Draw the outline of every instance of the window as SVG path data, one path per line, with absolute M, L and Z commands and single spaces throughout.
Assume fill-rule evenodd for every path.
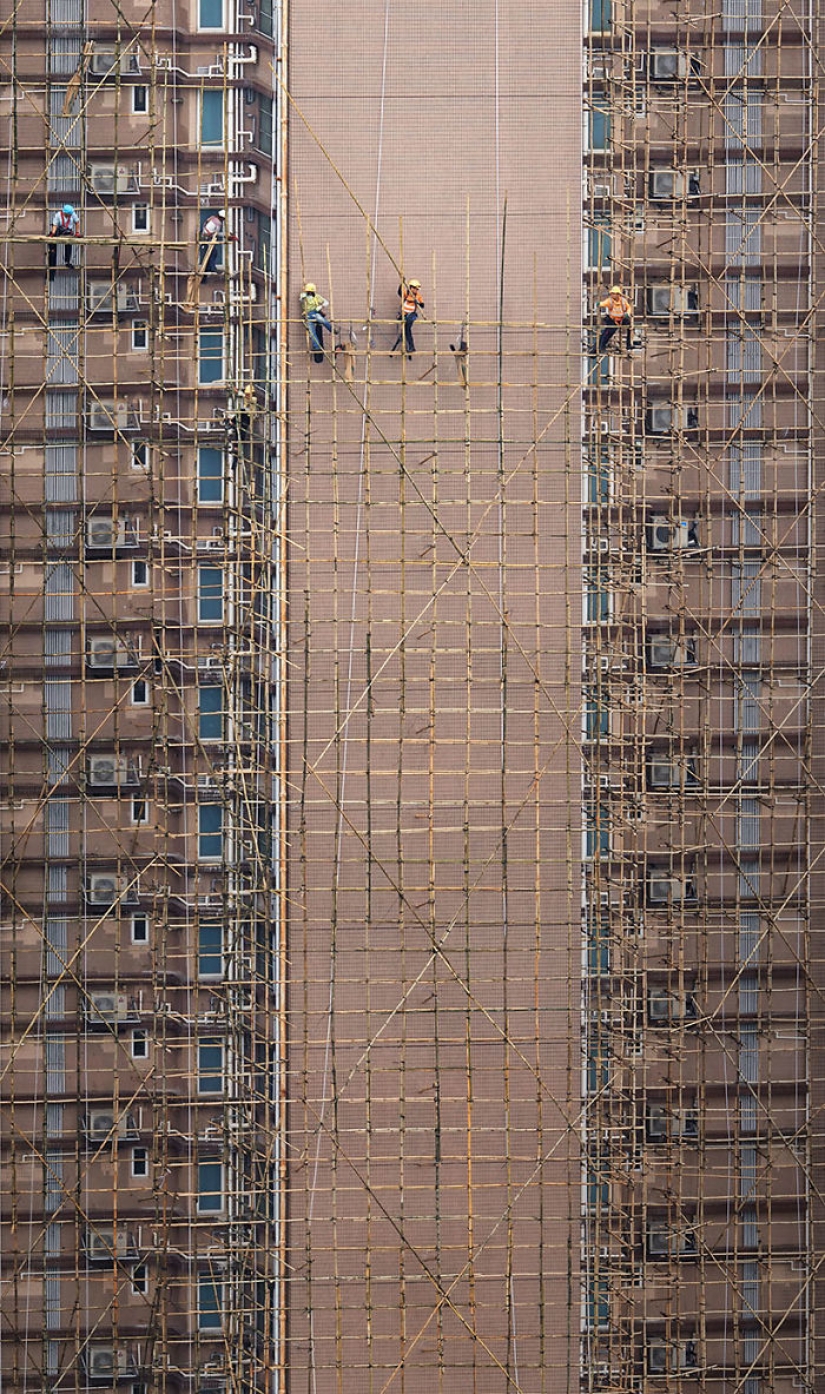
M 133 944 L 139 944 L 144 945 L 149 943 L 149 924 L 147 915 L 135 915 L 131 917 L 131 940 Z
M 585 734 L 586 740 L 591 742 L 599 739 L 608 737 L 610 732 L 610 712 L 608 704 L 595 692 L 591 691 L 585 693 Z
M 200 128 L 202 145 L 218 145 L 223 141 L 224 121 L 224 95 L 221 89 L 215 90 L 203 90 L 201 94 L 201 117 Z
M 134 560 L 131 565 L 131 583 L 133 588 L 144 588 L 148 587 L 149 581 L 149 567 L 147 561 L 143 560 Z
M 131 1280 L 132 1291 L 134 1295 L 142 1296 L 148 1294 L 148 1272 L 145 1264 L 140 1264 L 133 1268 Z
M 131 820 L 133 824 L 142 824 L 147 822 L 148 816 L 148 807 L 146 799 L 142 798 L 134 798 L 131 802 Z
M 149 1174 L 149 1158 L 148 1149 L 144 1147 L 135 1147 L 132 1152 L 131 1161 L 131 1172 L 133 1178 L 146 1178 Z
M 199 336 L 198 375 L 198 380 L 201 385 L 208 385 L 222 381 L 224 374 L 223 354 L 224 350 L 224 337 L 222 332 L 211 330 L 201 330 Z
M 198 856 L 200 860 L 215 860 L 220 859 L 223 853 L 223 810 L 220 804 L 201 804 L 198 809 Z
M 610 826 L 609 809 L 605 805 L 597 804 L 588 808 L 586 819 L 586 847 L 585 854 L 588 859 L 592 859 L 598 856 L 605 857 L 610 855 Z
M 223 1208 L 223 1167 L 221 1161 L 212 1160 L 197 1163 L 197 1208 L 199 1214 L 221 1212 Z
M 150 228 L 149 213 L 149 207 L 145 204 L 139 203 L 132 206 L 132 229 L 134 233 L 148 233 Z
M 202 30 L 219 30 L 224 28 L 224 13 L 223 0 L 198 0 L 198 27 Z
M 209 1277 L 199 1277 L 198 1282 L 198 1327 L 201 1332 L 210 1331 L 220 1332 L 222 1325 L 223 1284 L 215 1281 Z
M 150 700 L 150 689 L 149 685 L 145 679 L 137 679 L 132 686 L 131 695 L 131 704 L 137 706 L 148 705 Z
M 588 6 L 589 16 L 589 32 L 602 32 L 609 29 L 612 23 L 612 0 L 589 0 Z
M 590 911 L 588 915 L 587 936 L 587 954 L 588 972 L 592 975 L 602 975 L 610 972 L 610 926 L 609 919 L 597 912 Z
M 200 686 L 198 697 L 198 735 L 202 741 L 220 741 L 224 739 L 224 692 L 222 687 L 212 686 Z
M 224 617 L 224 576 L 221 568 L 209 566 L 198 566 L 198 621 L 203 622 L 221 622 Z
M 222 977 L 224 970 L 224 960 L 223 956 L 224 942 L 223 924 L 219 922 L 201 922 L 198 929 L 198 972 L 200 977 Z
M 609 385 L 611 381 L 611 362 L 609 353 L 601 352 L 587 358 L 585 381 L 585 386 L 592 386 Z
M 258 98 L 259 122 L 257 148 L 266 155 L 271 156 L 273 149 L 273 101 L 271 97 L 261 94 Z
M 149 109 L 148 100 L 148 87 L 144 85 L 136 85 L 132 87 L 132 111 L 136 114 L 147 114 Z
M 611 612 L 611 596 L 607 586 L 607 579 L 598 571 L 590 571 L 585 574 L 585 620 L 590 623 L 608 622 Z
M 220 1094 L 223 1090 L 224 1044 L 217 1038 L 207 1037 L 198 1041 L 198 1094 Z
M 609 110 L 606 106 L 599 104 L 594 104 L 587 114 L 586 149 L 593 152 L 607 151 L 610 147 L 611 137 L 611 119 Z
M 612 468 L 609 450 L 597 446 L 586 461 L 586 482 L 585 499 L 587 503 L 603 505 L 610 503 L 612 494 Z
M 272 36 L 274 31 L 273 20 L 273 0 L 259 0 L 259 4 L 255 8 L 257 12 L 257 26 L 258 31 L 265 35 Z
M 133 1059 L 147 1059 L 149 1054 L 149 1044 L 147 1032 L 143 1030 L 136 1030 L 132 1032 L 131 1043 L 131 1054 Z
M 607 1327 L 610 1313 L 609 1300 L 609 1278 L 607 1272 L 601 1272 L 597 1274 L 589 1274 L 587 1281 L 586 1306 L 586 1318 L 587 1328 L 591 1331 Z
M 144 441 L 136 441 L 131 443 L 131 448 L 130 467 L 136 470 L 147 471 L 150 466 L 150 447 L 148 442 Z
M 148 325 L 143 321 L 134 321 L 132 326 L 131 337 L 133 351 L 138 352 L 146 351 L 148 347 Z
M 197 472 L 197 494 L 199 503 L 221 503 L 223 499 L 223 490 L 224 461 L 222 452 L 214 447 L 200 447 L 198 451 Z
M 595 215 L 592 223 L 587 226 L 586 233 L 586 264 L 584 269 L 590 271 L 602 271 L 609 270 L 611 266 L 612 245 L 609 221 L 606 216 Z

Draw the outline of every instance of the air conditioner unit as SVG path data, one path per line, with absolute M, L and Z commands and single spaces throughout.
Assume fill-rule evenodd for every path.
M 124 671 L 138 668 L 138 655 L 127 643 L 112 635 L 89 640 L 87 656 L 88 669 L 100 671 Z
M 645 419 L 646 435 L 669 435 L 679 431 L 690 431 L 698 428 L 698 412 L 696 408 L 687 406 L 677 407 L 671 404 L 663 404 L 647 408 Z
M 138 761 L 124 757 L 117 757 L 111 754 L 89 756 L 87 764 L 87 784 L 93 787 L 118 788 L 137 785 L 141 781 Z
M 138 1257 L 138 1250 L 134 1235 L 126 1229 L 121 1227 L 115 1228 L 109 1224 L 93 1228 L 89 1227 L 86 1232 L 85 1245 L 87 1256 L 91 1262 L 106 1262 L 111 1263 L 113 1259 L 123 1260 Z
M 136 903 L 138 896 L 130 878 L 116 873 L 105 872 L 90 875 L 87 879 L 85 897 L 88 904 L 99 907 L 110 907 L 119 901 L 126 903 Z
M 591 555 L 608 554 L 610 543 L 608 538 L 603 537 L 601 538 L 590 538 L 585 541 L 585 554 Z
M 90 1139 L 101 1141 L 115 1136 L 122 1140 L 127 1139 L 133 1140 L 139 1137 L 139 1132 L 134 1116 L 130 1113 L 116 1114 L 112 1109 L 107 1110 L 96 1110 L 88 1114 L 86 1118 L 86 1133 Z
M 692 789 L 697 785 L 696 764 L 695 758 L 691 756 L 681 757 L 675 760 L 662 759 L 654 755 L 649 758 L 647 772 L 648 787 L 652 789 Z
M 680 199 L 685 195 L 687 187 L 685 176 L 683 172 L 668 169 L 652 170 L 649 176 L 649 196 L 651 200 L 658 200 L 662 201 Z
M 139 415 L 125 402 L 103 401 L 92 401 L 88 406 L 87 424 L 89 432 L 103 432 L 111 434 L 139 429 Z
M 663 553 L 686 549 L 694 545 L 695 537 L 691 524 L 685 520 L 672 521 L 664 515 L 654 515 L 650 521 L 648 529 L 648 544 L 651 551 Z
M 89 166 L 89 181 L 94 192 L 102 198 L 139 192 L 139 182 L 134 172 L 124 165 L 94 163 Z
M 138 1020 L 138 1013 L 130 1008 L 128 997 L 124 993 L 102 992 L 90 992 L 85 1007 L 85 1015 L 89 1023 L 106 1027 L 130 1020 Z
M 671 904 L 677 905 L 695 899 L 695 890 L 692 878 L 673 877 L 656 872 L 649 875 L 647 885 L 647 898 L 649 904 L 664 906 Z
M 648 997 L 648 1021 L 653 1024 L 670 1024 L 694 1020 L 697 1014 L 695 1000 L 691 994 L 655 987 L 650 989 Z
M 95 42 L 89 61 L 88 70 L 91 76 L 102 77 L 113 76 L 117 74 L 138 76 L 141 71 L 139 53 L 130 48 L 128 52 L 121 54 L 119 45 L 114 45 Z
M 122 516 L 116 521 L 108 515 L 96 514 L 87 519 L 86 528 L 86 544 L 87 550 L 111 551 L 112 549 L 136 546 L 138 541 L 134 526 L 129 518 Z
M 95 1344 L 87 1347 L 83 1356 L 86 1374 L 90 1382 L 100 1382 L 107 1383 L 135 1378 L 139 1372 L 136 1360 L 131 1351 L 109 1346 Z
M 647 313 L 652 317 L 669 318 L 672 313 L 675 317 L 698 313 L 698 295 L 695 289 L 679 285 L 657 285 L 647 287 Z
M 669 1117 L 667 1109 L 663 1106 L 650 1104 L 646 1111 L 645 1128 L 646 1140 L 651 1143 L 666 1142 L 669 1135 Z
M 679 640 L 666 635 L 649 637 L 648 644 L 648 666 L 652 669 L 665 669 L 695 666 L 695 642 L 691 639 Z
M 652 51 L 650 55 L 649 66 L 649 72 L 652 81 L 661 82 L 667 82 L 685 78 L 689 73 L 689 61 L 686 54 L 677 49 L 667 48 L 659 48 Z
M 89 281 L 87 295 L 87 306 L 90 314 L 105 314 L 111 317 L 113 304 L 112 295 L 113 288 L 110 280 Z M 115 306 L 118 313 L 136 313 L 140 307 L 139 295 L 133 291 L 128 284 L 117 282 L 114 288 L 115 294 Z

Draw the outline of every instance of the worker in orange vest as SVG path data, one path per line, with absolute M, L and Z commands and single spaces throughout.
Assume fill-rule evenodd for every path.
M 598 351 L 603 352 L 613 337 L 623 326 L 627 326 L 627 337 L 626 341 L 628 352 L 631 348 L 632 306 L 623 294 L 620 285 L 612 286 L 607 297 L 601 301 L 599 307 L 602 312 L 603 329 L 599 340 Z
M 413 327 L 418 316 L 419 310 L 423 310 L 424 302 L 420 292 L 420 281 L 416 279 L 412 279 L 399 285 L 398 292 L 401 302 L 401 308 L 399 316 L 403 323 L 403 335 L 407 356 L 411 358 L 415 351 L 415 345 L 413 335 Z M 402 332 L 400 331 L 393 347 L 393 352 L 401 344 Z

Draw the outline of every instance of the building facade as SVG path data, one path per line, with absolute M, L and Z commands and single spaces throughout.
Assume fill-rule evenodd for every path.
M 817 930 L 821 841 L 818 284 L 820 20 L 805 0 L 587 0 L 581 5 L 446 0 L 436 9 L 377 0 L 232 1 L 17 0 L 0 30 L 6 141 L 0 423 L 0 896 L 0 1371 L 5 1389 L 160 1391 L 588 1391 L 623 1394 L 696 1386 L 754 1394 L 818 1388 L 822 1018 Z M 322 360 L 310 355 L 298 293 L 309 281 L 329 303 Z M 600 303 L 613 284 L 628 298 L 631 323 L 603 346 Z M 413 278 L 425 302 L 407 355 L 399 289 Z M 78 238 L 45 236 L 64 205 L 76 210 Z

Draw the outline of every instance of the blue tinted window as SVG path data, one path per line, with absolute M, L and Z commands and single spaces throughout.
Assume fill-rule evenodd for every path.
M 223 927 L 221 923 L 207 922 L 202 922 L 199 927 L 198 960 L 198 970 L 200 976 L 223 976 Z
M 223 453 L 214 447 L 201 447 L 198 451 L 198 472 L 197 481 L 199 501 L 203 503 L 220 503 L 223 499 Z
M 223 141 L 224 114 L 224 96 L 222 90 L 204 90 L 201 94 L 201 141 L 202 145 L 219 144 Z
M 198 706 L 199 715 L 198 724 L 198 733 L 201 740 L 208 741 L 221 741 L 224 736 L 224 693 L 222 687 L 210 686 L 204 686 L 199 689 Z
M 222 1324 L 223 1284 L 204 1277 L 198 1279 L 198 1325 L 200 1330 L 211 1330 L 220 1331 Z
M 213 1094 L 222 1092 L 223 1086 L 224 1047 L 222 1041 L 212 1038 L 204 1038 L 198 1042 L 198 1091 L 202 1094 L 208 1093 Z
M 199 806 L 198 813 L 198 855 L 200 859 L 210 860 L 220 858 L 223 851 L 223 811 L 220 804 L 204 804 Z
M 223 0 L 199 0 L 199 29 L 220 29 L 224 28 Z
M 224 371 L 223 364 L 223 334 L 219 331 L 201 331 L 199 337 L 198 379 L 200 384 L 208 385 L 222 380 Z
M 197 1208 L 200 1213 L 217 1212 L 223 1210 L 223 1167 L 219 1161 L 208 1161 L 198 1163 L 198 1180 L 197 1187 L 198 1193 Z
M 223 573 L 220 568 L 204 566 L 198 568 L 198 620 L 203 621 L 222 621 L 224 603 L 223 598 Z

